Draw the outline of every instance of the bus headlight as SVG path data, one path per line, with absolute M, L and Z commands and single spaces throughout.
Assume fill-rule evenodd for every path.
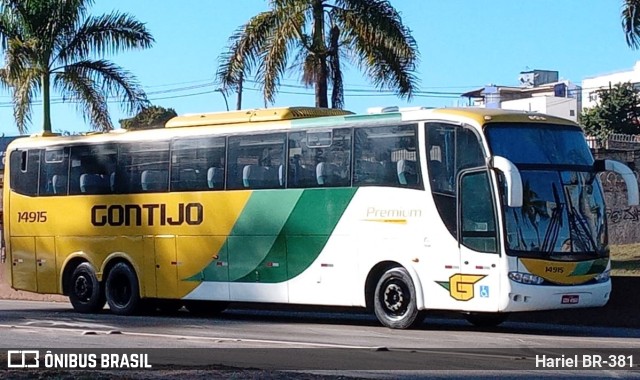
M 597 283 L 601 283 L 609 281 L 610 277 L 610 270 L 606 270 L 602 272 L 602 273 L 595 276 L 594 279 Z
M 519 283 L 526 284 L 541 285 L 544 281 L 544 279 L 538 276 L 531 274 L 527 273 L 515 272 L 509 272 L 508 277 L 512 280 Z

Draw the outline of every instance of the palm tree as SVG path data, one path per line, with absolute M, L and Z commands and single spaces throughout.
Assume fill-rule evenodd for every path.
M 154 40 L 143 24 L 129 15 L 117 12 L 98 16 L 88 16 L 88 8 L 93 4 L 93 0 L 3 0 L 0 6 L 0 42 L 4 55 L 4 67 L 0 69 L 0 83 L 12 91 L 15 120 L 20 133 L 24 133 L 31 120 L 31 107 L 35 97 L 41 93 L 43 108 L 43 130 L 45 134 L 51 132 L 51 88 L 63 95 L 63 101 L 77 102 L 77 107 L 93 129 L 108 130 L 113 128 L 106 103 L 110 97 L 117 97 L 124 111 L 131 113 L 141 110 L 148 102 L 144 92 L 133 75 L 110 61 L 103 59 L 94 59 L 93 54 L 100 56 L 128 49 L 141 49 L 150 47 Z
M 625 33 L 626 42 L 628 46 L 637 49 L 640 47 L 640 0 L 624 0 L 621 17 L 622 19 L 622 26 Z
M 342 59 L 346 59 L 363 71 L 378 88 L 390 88 L 402 97 L 410 98 L 418 85 L 414 72 L 418 56 L 417 45 L 408 28 L 403 25 L 399 13 L 385 0 L 270 0 L 270 9 L 253 17 L 230 37 L 228 50 L 220 58 L 220 66 L 217 73 L 218 81 L 227 92 L 241 88 L 243 79 L 256 69 L 256 80 L 261 85 L 265 102 L 273 103 L 281 77 L 291 68 L 301 71 L 301 82 L 309 87 L 314 86 L 316 107 L 328 107 L 328 88 L 332 86 L 331 103 L 333 108 L 342 108 L 344 101 L 342 74 Z

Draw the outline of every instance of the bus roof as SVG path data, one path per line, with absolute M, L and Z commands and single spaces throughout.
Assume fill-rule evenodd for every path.
M 498 109 L 488 108 L 470 107 L 464 108 L 448 108 L 432 109 L 433 114 L 439 114 L 456 116 L 469 118 L 481 125 L 490 122 L 540 122 L 576 126 L 577 124 L 571 120 L 555 116 L 534 112 L 514 110 Z
M 502 122 L 548 123 L 580 127 L 570 120 L 544 114 L 500 109 L 475 108 L 401 109 L 381 113 L 357 114 L 344 110 L 309 107 L 286 107 L 184 115 L 169 120 L 164 128 L 137 130 L 115 130 L 108 133 L 90 132 L 82 135 L 56 136 L 37 134 L 25 139 L 17 139 L 9 145 L 9 150 L 21 147 L 37 145 L 46 146 L 56 145 L 61 143 L 123 141 L 130 141 L 142 139 L 162 139 L 178 135 L 185 136 L 206 134 L 206 128 L 215 127 L 216 133 L 225 134 L 305 128 L 319 128 L 345 126 L 387 125 L 395 123 L 412 122 L 427 120 L 447 120 L 459 122 L 465 118 L 467 123 L 481 126 L 487 123 Z
M 319 108 L 311 107 L 284 107 L 282 108 L 272 108 L 209 113 L 193 114 L 174 117 L 165 124 L 165 128 L 184 127 L 221 125 L 262 122 L 288 120 L 329 116 L 334 116 L 349 115 L 354 113 L 349 111 L 338 109 Z

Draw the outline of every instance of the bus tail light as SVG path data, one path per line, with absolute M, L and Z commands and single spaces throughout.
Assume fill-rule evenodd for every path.
M 538 276 L 526 273 L 516 272 L 509 272 L 508 276 L 512 280 L 519 283 L 526 284 L 530 284 L 539 285 L 543 283 L 544 279 Z

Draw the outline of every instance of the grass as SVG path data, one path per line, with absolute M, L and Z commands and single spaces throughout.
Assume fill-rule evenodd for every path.
M 637 244 L 615 245 L 611 246 L 611 263 L 612 275 L 621 276 L 640 276 L 640 243 L 635 243 Z

